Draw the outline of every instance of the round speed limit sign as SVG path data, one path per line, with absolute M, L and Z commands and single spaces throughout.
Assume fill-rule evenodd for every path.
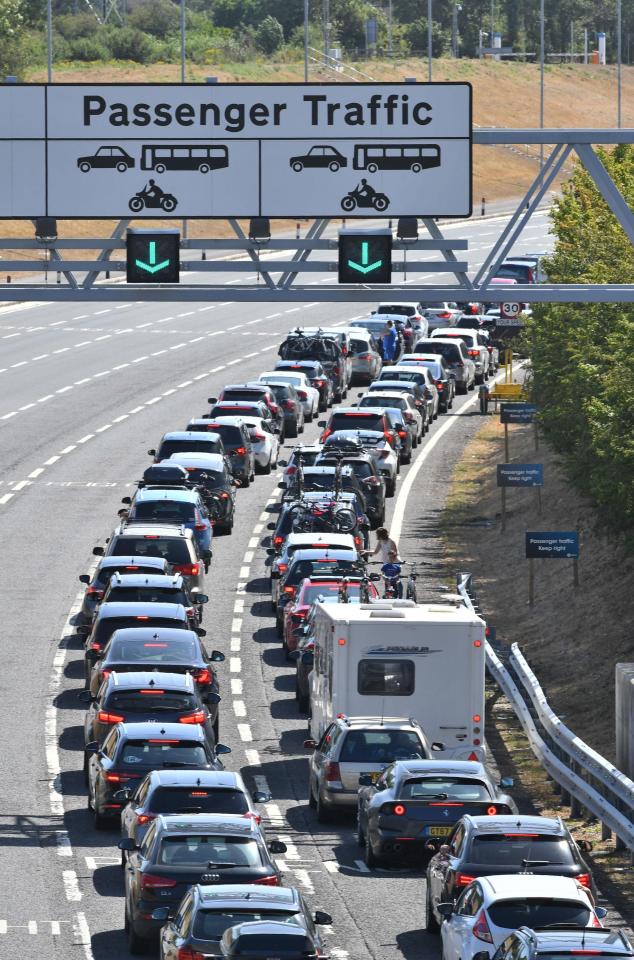
M 506 318 L 511 319 L 517 318 L 521 311 L 521 304 L 512 302 L 506 302 L 501 304 L 501 312 L 502 316 Z

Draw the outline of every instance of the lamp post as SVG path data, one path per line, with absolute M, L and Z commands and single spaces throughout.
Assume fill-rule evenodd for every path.
M 52 24 L 52 0 L 47 0 L 47 75 L 48 83 L 52 83 L 53 57 Z
M 181 70 L 181 83 L 185 83 L 186 78 L 185 75 L 186 47 L 186 29 L 185 6 L 185 0 L 180 0 L 180 38 Z
M 304 10 L 304 82 L 308 82 L 308 58 L 309 36 L 308 32 L 309 10 L 309 0 L 304 0 L 303 8 Z
M 427 6 L 428 28 L 428 81 L 432 82 L 432 0 L 428 0 Z
M 540 0 L 540 128 L 544 128 L 544 73 L 545 51 L 545 29 L 544 6 L 544 0 Z M 543 142 L 540 146 L 540 187 L 543 182 L 544 147 Z
M 617 127 L 621 128 L 622 122 L 622 78 L 621 74 L 622 56 L 622 0 L 617 0 Z

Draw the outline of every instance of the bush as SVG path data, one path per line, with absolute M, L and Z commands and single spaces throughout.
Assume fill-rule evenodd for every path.
M 88 62 L 99 61 L 105 61 L 111 59 L 110 48 L 99 38 L 83 37 L 69 42 L 69 50 L 71 59 Z
M 54 28 L 63 37 L 68 40 L 73 40 L 82 37 L 94 37 L 100 28 L 100 24 L 92 13 L 87 13 L 66 14 L 56 16 L 54 20 Z
M 271 16 L 266 16 L 256 30 L 255 35 L 255 41 L 257 48 L 267 55 L 275 53 L 282 45 L 284 41 L 284 35 L 282 27 L 278 20 Z
M 164 39 L 179 30 L 180 14 L 178 6 L 169 0 L 146 0 L 131 12 L 128 18 L 128 23 L 130 27 L 152 35 L 160 39 Z
M 141 63 L 149 63 L 153 59 L 154 45 L 151 37 L 139 30 L 129 27 L 110 27 L 107 34 L 107 44 L 114 59 L 135 61 Z

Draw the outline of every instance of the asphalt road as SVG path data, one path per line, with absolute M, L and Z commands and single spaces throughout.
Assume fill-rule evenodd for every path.
M 362 304 L 319 306 L 319 282 L 332 282 L 332 276 L 317 278 L 314 303 L 260 308 L 233 303 L 184 305 L 182 310 L 133 302 L 84 310 L 63 304 L 0 309 L 0 431 L 3 469 L 0 490 L 1 583 L 3 638 L 0 647 L 0 719 L 4 734 L 0 810 L 1 879 L 0 958 L 34 960 L 72 957 L 119 960 L 128 956 L 123 933 L 122 881 L 115 832 L 96 833 L 88 813 L 82 775 L 82 651 L 72 623 L 79 595 L 78 575 L 90 568 L 92 547 L 109 535 L 121 500 L 150 462 L 146 452 L 166 430 L 182 428 L 226 382 L 245 380 L 274 365 L 278 345 L 287 329 L 299 323 L 340 323 L 366 313 Z M 233 748 L 226 767 L 241 770 L 253 786 L 269 787 L 275 799 L 265 807 L 269 835 L 284 837 L 289 847 L 283 863 L 286 883 L 300 886 L 312 904 L 329 910 L 336 919 L 328 938 L 333 957 L 422 960 L 438 956 L 438 941 L 424 933 L 424 880 L 414 871 L 367 871 L 355 842 L 352 820 L 322 829 L 306 805 L 305 721 L 295 710 L 292 668 L 284 662 L 270 614 L 265 546 L 276 493 L 276 478 L 270 475 L 238 494 L 235 534 L 217 539 L 206 589 L 212 599 L 206 610 L 207 645 L 222 649 L 228 657 L 221 670 L 221 739 Z M 410 468 L 404 468 L 391 512 L 410 469 L 419 471 L 406 502 L 399 501 L 402 556 L 426 562 L 422 586 L 429 593 L 437 587 L 437 521 L 453 466 L 480 422 L 473 394 L 457 400 L 452 415 L 438 419 Z M 473 265 L 499 225 L 489 220 L 468 224 Z M 540 213 L 518 250 L 544 247 L 546 218 Z M 303 439 L 317 436 L 317 426 L 311 425 Z M 414 281 L 411 295 L 425 296 Z

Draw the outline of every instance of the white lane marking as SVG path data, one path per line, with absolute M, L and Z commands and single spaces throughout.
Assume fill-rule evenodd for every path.
M 48 466 L 52 465 L 60 459 L 60 455 L 51 456 L 48 460 L 44 461 L 44 466 Z
M 60 451 L 60 455 L 65 455 L 71 452 L 76 449 L 76 444 L 71 444 L 66 447 L 62 450 Z
M 79 444 L 83 444 L 94 437 L 94 434 L 90 433 L 92 434 L 88 434 L 81 438 L 76 442 Z
M 242 695 L 243 691 L 243 683 L 241 679 L 232 678 L 230 682 L 231 686 L 231 692 L 233 696 L 238 696 Z
M 241 648 L 241 638 L 232 638 L 230 642 L 230 651 L 235 653 L 240 652 Z
M 241 673 L 241 658 L 237 657 L 230 657 L 230 672 L 237 673 Z
M 243 701 L 239 700 L 233 700 L 233 706 L 234 712 L 236 717 L 246 717 L 246 707 Z
M 2 416 L 0 419 L 5 420 L 9 419 L 17 415 L 17 411 L 12 411 Z
M 337 861 L 333 860 L 326 860 L 328 861 L 323 861 L 323 865 L 327 872 L 333 874 L 339 872 L 339 866 Z
M 129 417 L 129 414 L 123 414 L 118 417 L 113 419 L 112 423 L 118 423 L 122 422 Z
M 28 475 L 29 479 L 36 479 L 40 474 L 44 472 L 44 468 L 36 468 Z
M 251 564 L 253 560 L 254 553 L 253 550 L 249 550 L 245 553 L 243 562 L 247 565 Z
M 13 492 L 16 492 L 23 489 L 23 488 L 29 484 L 29 480 L 27 479 L 25 480 L 19 481 L 19 482 L 15 484 L 13 488 Z
M 242 626 L 242 618 L 235 618 L 232 620 L 231 631 L 233 633 L 240 633 Z
M 98 434 L 102 433 L 111 428 L 112 424 L 108 423 L 99 428 L 95 431 Z
M 94 957 L 91 946 L 91 936 L 89 927 L 84 912 L 78 912 L 76 916 L 76 921 L 74 924 L 75 943 L 82 946 L 85 960 L 94 960 Z
M 14 495 L 13 493 L 7 493 L 0 497 L 0 505 L 3 505 L 10 501 Z
M 354 862 L 359 872 L 366 873 L 371 873 L 364 861 L 359 860 L 355 860 Z
M 36 935 L 38 931 L 37 922 L 33 920 L 29 920 L 27 924 L 28 933 L 31 935 Z
M 68 833 L 64 830 L 56 831 L 56 848 L 58 856 L 68 857 L 72 857 L 73 853 Z
M 247 760 L 248 765 L 252 767 L 257 767 L 261 766 L 261 763 L 258 751 L 248 747 L 245 751 L 245 756 Z
M 250 726 L 247 724 L 238 724 L 237 726 L 239 734 L 243 742 L 252 742 L 253 738 Z
M 248 579 L 250 574 L 250 568 L 247 566 L 242 566 L 240 569 L 239 576 L 241 580 L 244 579 Z
M 78 902 L 83 898 L 79 886 L 78 878 L 75 870 L 67 870 L 62 872 L 62 878 L 67 900 L 71 902 Z

